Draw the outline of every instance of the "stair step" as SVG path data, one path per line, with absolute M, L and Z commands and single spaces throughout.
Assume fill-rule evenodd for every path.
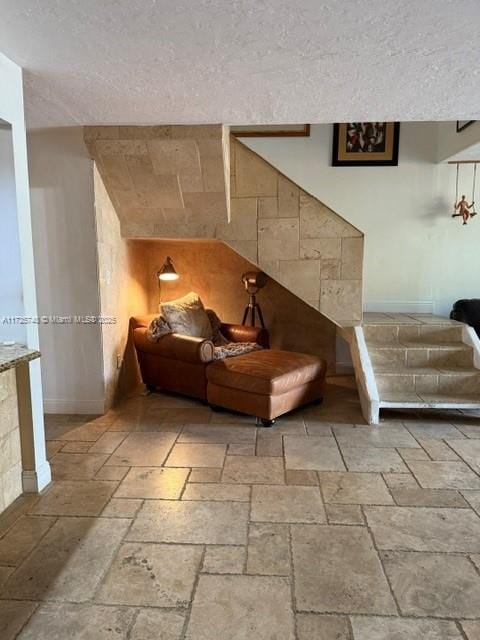
M 474 367 L 474 348 L 464 342 L 465 324 L 429 314 L 375 312 L 365 313 L 362 328 L 377 387 L 380 408 L 445 409 L 480 409 L 480 368 Z M 365 406 L 367 420 L 374 423 L 378 418 L 378 410 L 367 389 Z
M 382 394 L 380 401 L 380 408 L 387 408 L 440 409 L 462 409 L 467 410 L 476 409 L 480 409 L 480 395 L 468 394 L 457 394 L 453 395 L 439 394 L 420 394 L 409 392 L 391 392 Z
M 429 375 L 480 375 L 480 369 L 470 366 L 448 366 L 444 367 L 428 366 L 421 367 L 413 366 L 397 367 L 391 364 L 385 365 L 378 365 L 374 367 L 375 374 L 388 375 L 416 375 L 414 376 Z
M 447 341 L 439 343 L 437 342 L 422 341 L 417 341 L 387 342 L 384 343 L 380 342 L 367 341 L 367 345 L 369 349 L 382 350 L 390 350 L 394 349 L 398 350 L 407 349 L 417 350 L 422 349 L 432 349 L 446 351 L 464 349 L 470 349 L 471 347 L 460 341 Z
M 443 373 L 438 371 L 432 370 L 428 373 L 417 374 L 403 370 L 399 372 L 376 373 L 377 387 L 380 394 L 391 392 L 403 391 L 421 393 L 472 394 L 478 393 L 480 398 L 480 371 L 476 370 L 465 372 L 458 371 L 451 373 Z
M 384 325 L 388 324 L 417 325 L 436 324 L 447 325 L 455 325 L 460 323 L 447 317 L 426 313 L 389 312 L 374 312 L 364 311 L 364 325 Z
M 473 363 L 473 349 L 467 344 L 456 342 L 446 342 L 440 345 L 424 342 L 399 344 L 391 343 L 380 344 L 376 343 L 367 344 L 373 366 L 392 365 L 399 367 L 404 366 L 447 368 L 456 367 L 471 367 Z
M 383 343 L 427 341 L 437 343 L 461 341 L 463 332 L 463 324 L 456 322 L 453 326 L 450 322 L 447 324 L 426 324 L 420 325 L 404 324 L 387 324 L 383 325 L 375 324 L 364 324 L 363 329 L 364 335 L 367 342 L 371 341 L 379 343 Z

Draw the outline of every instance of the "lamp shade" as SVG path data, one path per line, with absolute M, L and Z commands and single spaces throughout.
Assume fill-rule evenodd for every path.
M 263 272 L 255 272 L 251 271 L 243 274 L 242 277 L 242 281 L 247 289 L 248 291 L 248 287 L 253 287 L 257 289 L 257 290 L 263 288 L 266 284 L 268 279 L 267 275 Z
M 167 257 L 162 267 L 158 272 L 158 276 L 159 280 L 167 281 L 178 280 L 179 276 L 175 269 L 171 258 Z

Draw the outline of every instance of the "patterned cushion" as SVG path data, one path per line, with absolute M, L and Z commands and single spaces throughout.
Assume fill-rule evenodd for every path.
M 213 359 L 216 360 L 223 360 L 223 359 L 242 355 L 256 350 L 260 350 L 263 348 L 256 343 L 250 342 L 244 342 L 236 343 L 234 342 L 228 343 L 220 346 L 214 346 L 214 352 Z

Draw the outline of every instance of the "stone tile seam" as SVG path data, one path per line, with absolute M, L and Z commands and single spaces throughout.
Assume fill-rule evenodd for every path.
M 88 607 L 95 606 L 113 609 L 118 609 L 123 611 L 136 610 L 140 611 L 146 609 L 169 612 L 176 612 L 184 614 L 189 607 L 179 607 L 157 606 L 146 604 L 138 605 L 134 604 L 130 605 L 122 604 L 116 604 L 97 601 L 82 601 L 66 600 L 52 599 L 36 600 L 25 598 L 22 599 L 13 597 L 7 599 L 0 598 L 0 602 L 6 602 L 10 601 L 17 602 L 31 602 L 40 605 L 61 605 L 65 604 L 72 605 L 79 607 Z M 201 574 L 204 575 L 228 575 L 226 574 Z M 230 574 L 238 576 L 242 574 Z M 280 576 L 284 578 L 286 576 Z
M 480 477 L 480 471 L 475 470 L 472 465 L 463 458 L 459 456 L 459 461 L 453 460 L 432 460 L 431 463 L 436 463 L 449 462 L 459 464 L 457 463 L 462 463 L 466 465 L 475 475 L 475 476 Z M 415 478 L 418 481 L 412 469 L 411 468 L 409 463 L 406 460 L 405 462 L 411 473 Z M 424 488 L 421 484 L 419 482 L 419 487 Z M 458 454 L 452 449 L 452 450 L 458 457 Z M 449 446 L 445 441 L 446 446 Z M 450 488 L 455 489 L 454 486 Z M 465 487 L 464 490 L 468 490 Z M 431 462 L 427 461 L 423 461 L 426 462 Z
M 454 454 L 458 456 L 459 460 L 463 461 L 471 470 L 473 472 L 479 477 L 480 477 L 480 464 L 479 466 L 479 470 L 477 471 L 468 461 L 455 451 L 452 447 L 447 441 L 445 438 L 444 443 Z M 463 439 L 458 439 L 461 440 L 465 440 Z
M 136 610 L 138 611 L 134 611 L 131 622 L 128 627 L 127 630 L 126 636 L 126 640 L 130 640 L 133 629 L 137 621 L 138 617 L 140 613 L 140 609 Z
M 41 603 L 36 601 L 32 601 L 30 602 L 34 602 L 36 606 L 34 606 L 30 614 L 21 626 L 16 635 L 16 638 L 18 638 L 34 615 L 38 610 L 41 605 Z
M 401 455 L 403 454 L 398 450 L 401 449 L 405 449 L 402 447 L 398 448 L 395 448 L 398 454 L 402 459 L 409 469 L 410 469 L 408 466 L 408 460 L 405 456 L 405 454 Z M 420 445 L 422 451 L 427 455 L 429 460 L 432 461 L 433 461 L 433 459 L 427 451 Z M 410 472 L 412 475 L 414 474 L 410 471 Z M 416 459 L 411 459 L 411 461 L 414 460 Z M 412 437 L 414 437 L 413 435 Z M 417 448 L 416 450 L 418 450 Z M 427 459 L 426 461 L 428 461 Z M 418 443 L 418 440 L 417 441 Z M 416 478 L 415 479 L 416 481 Z M 418 484 L 418 481 L 417 482 Z
M 51 530 L 59 520 L 59 517 L 53 516 L 51 517 L 54 518 L 54 522 L 51 525 L 41 536 L 33 547 L 17 566 L 16 564 L 14 570 L 9 576 L 7 582 L 12 578 L 23 565 L 25 563 L 28 561 L 36 550 L 40 543 Z M 17 524 L 22 517 L 28 514 L 24 514 L 18 518 L 9 530 L 16 524 Z M 2 594 L 3 589 L 4 585 L 0 589 L 0 599 L 3 599 Z M 8 531 L 0 539 L 1 541 L 7 535 Z M 14 566 L 14 565 L 5 565 L 8 566 Z M 41 517 L 46 517 L 44 516 L 38 516 Z
M 400 619 L 403 620 L 407 619 L 416 620 L 439 621 L 458 622 L 462 620 L 471 621 L 480 620 L 480 617 L 468 618 L 460 618 L 440 616 L 422 616 L 409 614 L 405 615 L 401 614 L 399 615 L 379 613 L 346 613 L 343 611 L 336 611 L 330 610 L 321 612 L 310 609 L 300 609 L 296 612 L 314 615 L 319 617 L 328 616 L 351 618 L 359 617 L 364 618 L 378 618 L 396 620 Z
M 290 559 L 290 573 L 291 577 L 290 582 L 290 589 L 292 605 L 292 610 L 294 622 L 294 631 L 295 639 L 299 640 L 298 632 L 297 617 L 296 613 L 297 611 L 296 588 L 295 590 L 296 585 L 295 568 L 293 556 L 293 547 L 292 538 L 291 525 L 287 525 L 288 527 L 288 543 Z
M 466 501 L 470 507 L 475 512 L 480 516 L 480 511 L 477 511 L 477 510 L 471 503 L 468 498 L 465 494 L 465 492 L 472 491 L 470 490 L 464 489 L 459 491 L 462 496 Z
M 461 624 L 460 620 L 454 620 L 454 623 L 458 630 L 462 639 L 467 640 L 471 640 L 466 635 Z
M 475 555 L 473 554 L 469 554 L 467 557 L 468 560 L 473 567 L 476 573 L 480 576 L 480 567 L 475 563 L 471 557 L 471 555 Z
M 344 457 L 343 451 L 342 451 L 336 435 L 334 430 L 332 429 L 333 438 L 335 442 L 340 455 L 341 459 L 346 471 L 348 472 L 348 468 Z M 320 482 L 320 476 L 319 478 L 319 484 Z
M 199 565 L 200 569 L 195 577 L 190 596 L 190 601 L 185 617 L 184 623 L 181 634 L 180 640 L 185 640 L 188 628 L 190 621 L 193 603 L 201 576 L 202 575 L 201 571 L 203 568 L 205 559 L 206 551 L 206 547 L 207 546 L 203 545 L 203 551 L 200 560 Z
M 144 609 L 159 611 L 185 613 L 190 607 L 161 607 L 149 605 L 128 605 L 85 601 L 57 600 L 35 600 L 29 599 L 9 598 L 8 600 L 0 598 L 0 601 L 29 602 L 39 605 L 56 605 L 67 604 L 82 607 L 96 606 L 125 611 L 134 610 L 140 611 Z M 463 620 L 470 621 L 475 621 L 480 620 L 480 616 L 468 618 L 458 618 L 443 616 L 436 616 L 402 615 L 387 614 L 379 613 L 375 614 L 367 613 L 348 613 L 337 611 L 324 611 L 320 612 L 309 609 L 298 609 L 293 613 L 301 613 L 310 614 L 314 616 L 323 617 L 331 616 L 349 618 L 358 617 L 367 618 L 371 617 L 396 620 L 401 619 L 423 620 L 434 621 L 450 621 L 455 622 Z M 261 574 L 246 574 L 253 577 L 276 577 L 288 581 L 288 576 L 273 576 Z M 235 578 L 245 574 L 205 574 L 200 575 L 229 576 Z
M 361 509 L 366 525 L 365 525 L 369 535 L 372 545 L 375 550 L 381 569 L 387 584 L 392 598 L 396 608 L 398 615 L 402 615 L 401 609 L 398 602 L 393 590 L 391 583 L 386 571 L 378 548 L 372 531 L 368 523 L 368 519 L 364 511 L 363 505 L 362 504 Z

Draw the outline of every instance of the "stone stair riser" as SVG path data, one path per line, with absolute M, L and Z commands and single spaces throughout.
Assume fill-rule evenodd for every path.
M 407 352 L 406 348 L 386 348 L 368 347 L 372 364 L 375 371 L 375 366 L 380 365 L 390 365 L 400 367 L 406 367 L 406 362 Z
M 416 342 L 414 341 L 437 343 L 462 341 L 462 327 L 438 325 L 424 325 L 418 326 L 404 325 L 406 326 L 389 324 L 387 325 L 363 325 L 363 331 L 367 342 L 385 343 L 389 343 Z
M 479 394 L 480 399 L 480 375 L 475 375 L 461 376 L 445 374 L 439 374 L 438 393 L 445 393 L 446 395 L 453 394 L 451 395 L 460 394 Z
M 445 327 L 434 325 L 424 325 L 419 327 L 413 326 L 400 326 L 398 336 L 400 342 L 404 341 L 413 342 L 419 341 L 420 342 L 442 343 L 447 342 L 462 342 L 462 327 Z
M 391 348 L 368 347 L 373 367 L 378 366 L 390 365 L 393 367 L 450 367 L 471 367 L 473 363 L 473 354 L 472 350 L 461 345 L 456 349 L 428 348 L 409 348 L 405 347 Z
M 436 349 L 428 349 L 427 362 L 428 366 L 439 367 L 469 367 L 473 366 L 473 350 L 470 348 L 459 348 L 457 351 Z M 412 366 L 411 363 L 415 356 L 409 356 L 407 353 L 407 366 Z M 421 365 L 413 365 L 417 367 Z
M 398 343 L 398 333 L 399 329 L 397 325 L 363 325 L 363 330 L 366 342 L 387 343 Z
M 380 394 L 384 393 L 399 392 L 414 392 L 419 394 L 440 393 L 445 393 L 446 395 L 465 394 L 473 394 L 480 393 L 480 373 L 466 374 L 457 374 L 453 375 L 440 373 L 436 374 L 407 375 L 403 374 L 377 374 L 377 387 Z

